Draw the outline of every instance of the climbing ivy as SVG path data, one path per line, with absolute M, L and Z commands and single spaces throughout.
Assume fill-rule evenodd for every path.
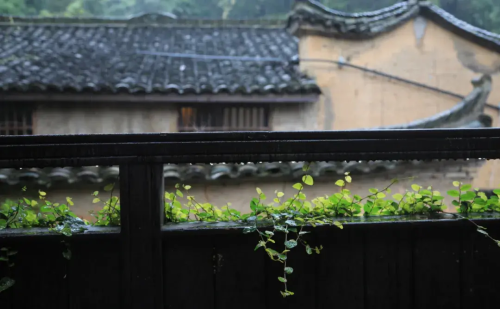
M 38 191 L 38 199 L 21 198 L 16 201 L 11 200 L 7 200 L 0 205 L 0 230 L 8 228 L 12 229 L 19 228 L 45 227 L 54 232 L 66 236 L 61 242 L 63 246 L 62 256 L 69 261 L 72 255 L 70 237 L 75 233 L 79 233 L 85 231 L 90 225 L 99 226 L 116 226 L 120 225 L 120 209 L 119 198 L 113 195 L 114 184 L 110 184 L 103 188 L 105 192 L 109 192 L 110 196 L 107 200 L 102 201 L 104 207 L 95 213 L 90 214 L 95 217 L 95 222 L 89 222 L 76 216 L 70 209 L 74 204 L 71 197 L 66 197 L 66 203 L 52 203 L 47 198 L 47 193 L 43 191 Z M 0 248 L 0 263 L 5 261 L 10 269 L 15 264 L 11 262 L 11 257 L 18 252 L 8 248 Z M 10 276 L 5 276 L 0 279 L 0 293 L 14 285 L 15 281 Z M 94 196 L 93 203 L 100 203 L 99 192 L 96 191 L 91 194 Z M 28 188 L 24 187 L 21 191 L 25 192 Z
M 432 188 L 414 184 L 403 194 L 398 193 L 392 194 L 391 187 L 400 181 L 394 179 L 383 189 L 369 188 L 369 194 L 363 197 L 352 193 L 348 188 L 353 179 L 348 172 L 343 177 L 334 183 L 338 191 L 330 195 L 315 197 L 308 200 L 304 191 L 305 186 L 314 186 L 314 178 L 308 174 L 309 164 L 306 164 L 303 169 L 306 174 L 302 177 L 302 181 L 293 185 L 294 192 L 292 196 L 286 198 L 283 192 L 275 191 L 269 202 L 267 196 L 260 188 L 256 188 L 257 196 L 250 201 L 250 212 L 245 214 L 231 208 L 230 202 L 220 208 L 210 203 L 201 203 L 188 193 L 192 186 L 176 184 L 174 192 L 165 192 L 165 210 L 167 221 L 174 222 L 202 221 L 206 222 L 233 221 L 242 222 L 249 225 L 242 230 L 246 234 L 255 233 L 259 236 L 255 251 L 263 248 L 271 260 L 283 264 L 283 274 L 277 278 L 283 285 L 282 296 L 287 297 L 295 294 L 287 288 L 287 276 L 293 275 L 293 269 L 288 262 L 288 255 L 298 247 L 302 246 L 308 254 L 319 254 L 324 247 L 310 245 L 304 238 L 309 231 L 304 231 L 304 226 L 333 225 L 343 230 L 343 222 L 354 217 L 420 215 L 428 215 L 445 212 L 448 208 L 444 203 L 445 196 Z M 448 191 L 447 195 L 454 198 L 452 204 L 457 207 L 457 213 L 448 213 L 460 219 L 465 219 L 475 225 L 479 233 L 483 234 L 500 246 L 500 242 L 489 235 L 485 229 L 466 217 L 468 213 L 500 212 L 500 189 L 494 190 L 495 195 L 490 197 L 469 185 L 454 181 L 453 185 L 456 189 Z M 278 246 L 275 236 L 281 232 L 284 236 L 284 242 Z
M 288 262 L 289 254 L 301 246 L 307 254 L 320 254 L 323 247 L 309 243 L 306 239 L 308 232 L 303 228 L 308 226 L 331 225 L 343 229 L 343 223 L 354 217 L 420 215 L 430 215 L 438 213 L 445 213 L 448 208 L 444 203 L 445 196 L 432 188 L 414 184 L 403 194 L 398 193 L 392 194 L 392 188 L 399 180 L 392 180 L 384 189 L 370 188 L 365 196 L 355 194 L 348 189 L 353 180 L 349 172 L 335 182 L 336 192 L 328 195 L 307 198 L 305 188 L 314 185 L 314 178 L 308 174 L 310 164 L 306 164 L 303 169 L 305 174 L 299 182 L 293 185 L 294 193 L 287 198 L 284 192 L 276 191 L 269 198 L 260 188 L 256 188 L 256 197 L 250 200 L 248 213 L 244 213 L 232 208 L 230 203 L 218 207 L 210 203 L 201 203 L 191 193 L 191 186 L 176 184 L 174 192 L 165 192 L 165 214 L 168 222 L 179 223 L 192 221 L 211 222 L 236 222 L 244 224 L 243 234 L 257 234 L 258 238 L 254 251 L 264 250 L 271 260 L 282 264 L 284 273 L 276 278 L 283 283 L 282 297 L 287 297 L 295 294 L 288 289 L 287 283 L 294 270 Z M 0 230 L 4 229 L 44 227 L 68 237 L 75 233 L 82 232 L 90 226 L 120 226 L 120 199 L 113 194 L 114 184 L 110 184 L 103 188 L 108 198 L 101 200 L 98 190 L 92 193 L 93 203 L 102 203 L 102 208 L 96 212 L 90 212 L 95 221 L 89 222 L 76 216 L 70 209 L 74 204 L 71 198 L 67 196 L 65 204 L 51 203 L 47 198 L 47 192 L 38 191 L 38 199 L 21 198 L 16 201 L 7 200 L 0 205 Z M 445 193 L 454 199 L 451 203 L 457 208 L 457 213 L 448 213 L 459 219 L 467 220 L 476 227 L 478 232 L 486 236 L 500 246 L 500 241 L 489 235 L 486 229 L 467 217 L 471 213 L 500 212 L 500 189 L 493 190 L 494 195 L 490 197 L 469 185 L 456 181 L 452 183 L 455 188 Z M 7 263 L 9 269 L 14 266 L 12 258 L 17 252 L 10 248 L 0 248 L 0 263 Z M 9 275 L 0 279 L 0 293 L 13 285 L 15 281 Z M 71 260 L 71 249 L 69 237 L 62 241 L 64 246 L 63 257 Z M 277 238 L 281 233 L 284 240 L 280 243 Z

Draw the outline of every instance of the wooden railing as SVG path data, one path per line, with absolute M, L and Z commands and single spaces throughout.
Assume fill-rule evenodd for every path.
M 500 129 L 480 129 L 476 130 L 421 130 L 317 132 L 266 132 L 45 136 L 0 137 L 0 167 L 49 167 L 100 165 L 120 165 L 121 228 L 94 229 L 70 239 L 74 257 L 69 261 L 62 260 L 60 236 L 43 231 L 29 232 L 9 230 L 0 231 L 0 246 L 17 247 L 19 252 L 13 276 L 18 280 L 13 288 L 0 294 L 0 308 L 272 308 L 279 306 L 294 308 L 456 308 L 490 307 L 499 304 L 498 281 L 500 249 L 475 237 L 474 230 L 459 221 L 450 219 L 405 221 L 394 224 L 383 222 L 363 222 L 350 224 L 342 231 L 324 228 L 315 237 L 325 245 L 325 253 L 308 260 L 299 254 L 296 261 L 295 297 L 285 300 L 281 298 L 274 265 L 267 262 L 263 253 L 253 253 L 255 239 L 242 235 L 237 225 L 195 229 L 164 224 L 163 163 L 200 163 L 286 161 L 402 160 L 460 159 L 473 158 L 500 159 Z M 482 218 L 483 224 L 500 235 L 499 220 L 495 218 Z M 482 250 L 480 256 L 474 255 L 474 250 Z

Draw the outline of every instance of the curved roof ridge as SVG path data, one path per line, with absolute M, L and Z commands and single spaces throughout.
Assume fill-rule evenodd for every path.
M 370 129 L 412 129 L 435 128 L 468 127 L 472 126 L 491 127 L 491 118 L 486 117 L 483 113 L 486 102 L 492 87 L 492 80 L 490 75 L 483 75 L 479 78 L 473 79 L 471 83 L 473 84 L 474 88 L 470 94 L 466 96 L 463 100 L 451 108 L 432 116 L 414 121 L 407 124 L 386 126 Z
M 500 34 L 495 33 L 472 25 L 463 20 L 460 19 L 436 5 L 428 1 L 418 3 L 421 7 L 425 7 L 432 11 L 433 13 L 437 14 L 443 18 L 448 22 L 453 24 L 472 34 L 484 37 L 485 38 L 492 39 L 496 41 L 500 44 Z
M 409 3 L 405 1 L 394 4 L 384 8 L 372 11 L 353 13 L 337 10 L 328 7 L 321 3 L 314 0 L 298 0 L 295 4 L 302 2 L 308 2 L 315 7 L 323 12 L 327 13 L 341 17 L 373 17 L 392 12 L 399 9 L 408 7 Z
M 314 0 L 297 0 L 289 17 L 287 27 L 293 33 L 300 31 L 311 32 L 309 33 L 352 39 L 359 39 L 370 38 L 390 31 L 405 23 L 412 18 L 421 15 L 436 23 L 446 29 L 487 48 L 500 52 L 500 35 L 472 25 L 454 16 L 450 13 L 428 1 L 420 0 L 403 1 L 382 9 L 374 11 L 357 13 L 348 13 L 331 9 Z
M 420 7 L 418 5 L 406 2 L 400 2 L 386 8 L 375 11 L 360 13 L 346 13 L 330 9 L 315 1 L 309 0 L 299 0 L 294 6 L 287 23 L 287 28 L 293 33 L 297 30 L 302 30 L 316 32 L 322 34 L 352 38 L 369 38 L 390 30 L 419 14 Z

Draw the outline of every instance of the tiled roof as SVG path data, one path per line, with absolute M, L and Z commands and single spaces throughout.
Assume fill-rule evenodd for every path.
M 64 91 L 75 92 L 108 93 L 123 92 L 128 93 L 227 94 L 296 94 L 319 93 L 319 88 L 314 81 L 300 72 L 296 64 L 289 61 L 298 54 L 298 40 L 286 31 L 283 25 L 274 26 L 270 23 L 254 24 L 226 25 L 218 21 L 210 22 L 181 21 L 167 16 L 152 14 L 128 20 L 70 19 L 45 18 L 29 19 L 15 19 L 11 22 L 5 18 L 0 17 L 0 91 L 27 92 L 60 92 Z M 188 54 L 261 58 L 278 58 L 284 61 L 252 61 L 213 59 L 198 59 L 139 54 L 139 50 L 159 53 Z
M 299 180 L 304 174 L 302 168 L 304 163 L 300 162 L 296 163 L 274 162 L 270 163 L 222 164 L 164 165 L 164 177 L 166 183 L 182 182 L 187 183 L 212 182 L 228 180 L 237 180 L 241 181 L 248 180 L 264 180 L 268 181 Z M 118 180 L 119 170 L 118 166 L 108 167 L 60 168 L 30 169 L 0 169 L 0 187 L 6 185 L 27 185 L 34 184 L 48 186 L 64 184 L 96 184 L 112 182 Z M 413 171 L 416 175 L 425 170 L 430 171 L 454 169 L 459 169 L 467 164 L 480 164 L 475 161 L 439 161 L 434 162 L 412 161 L 374 161 L 364 162 L 316 162 L 311 165 L 309 173 L 319 181 L 336 180 L 343 177 L 346 171 L 354 175 L 370 175 L 392 171 L 396 173 L 407 173 Z
M 466 128 L 480 128 L 492 126 L 492 118 L 488 115 L 484 114 L 484 109 L 488 97 L 492 87 L 492 78 L 488 75 L 484 75 L 471 81 L 474 87 L 473 91 L 460 102 L 450 109 L 426 118 L 417 120 L 406 124 L 382 127 L 376 129 L 411 129 L 446 128 L 455 128 L 459 127 Z
M 355 39 L 369 38 L 394 29 L 411 19 L 419 15 L 423 16 L 460 35 L 496 51 L 500 51 L 500 35 L 478 28 L 458 19 L 437 6 L 427 1 L 414 0 L 401 2 L 377 11 L 358 13 L 346 13 L 328 8 L 320 3 L 312 0 L 298 0 L 288 20 L 288 28 L 293 32 L 300 30 L 341 37 Z

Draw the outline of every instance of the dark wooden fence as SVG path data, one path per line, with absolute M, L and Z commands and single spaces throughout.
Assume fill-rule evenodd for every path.
M 43 229 L 30 231 L 6 230 L 0 232 L 0 247 L 8 246 L 19 251 L 14 260 L 16 266 L 10 269 L 0 266 L 0 275 L 7 274 L 16 280 L 14 287 L 0 294 L 0 308 L 194 308 L 295 308 L 495 308 L 500 304 L 500 248 L 477 233 L 470 223 L 449 218 L 419 219 L 396 222 L 381 222 L 377 220 L 348 223 L 343 230 L 329 227 L 317 228 L 308 241 L 325 246 L 322 254 L 310 256 L 301 251 L 290 256 L 290 263 L 296 269 L 288 284 L 297 295 L 284 300 L 279 293 L 281 285 L 277 280 L 281 265 L 269 261 L 263 252 L 252 252 L 257 240 L 255 235 L 243 235 L 237 226 L 217 228 L 188 228 L 163 224 L 163 163 L 199 163 L 268 161 L 375 160 L 500 158 L 500 129 L 483 129 L 479 130 L 436 130 L 390 131 L 215 133 L 0 137 L 0 167 L 35 167 L 53 166 L 120 165 L 120 185 L 122 209 L 122 226 L 118 228 L 94 228 L 85 233 L 71 237 L 72 259 L 68 261 L 62 258 L 62 236 L 52 234 Z M 493 216 L 479 219 L 491 234 L 500 236 L 500 221 Z

